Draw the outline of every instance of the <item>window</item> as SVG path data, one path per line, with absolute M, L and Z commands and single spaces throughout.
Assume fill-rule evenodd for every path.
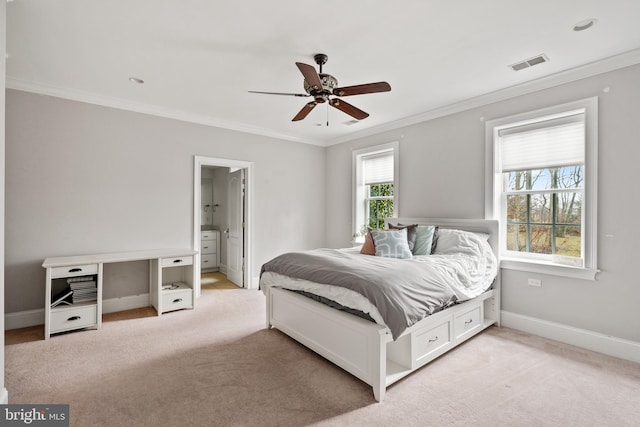
M 487 149 L 487 217 L 500 220 L 502 266 L 508 268 L 593 279 L 596 272 L 596 231 L 597 135 L 597 98 L 593 98 L 486 123 Z
M 354 151 L 353 155 L 354 187 L 353 226 L 354 224 L 353 235 L 358 240 L 362 240 L 367 227 L 380 229 L 385 228 L 385 219 L 397 216 L 397 180 L 398 146 L 397 142 Z

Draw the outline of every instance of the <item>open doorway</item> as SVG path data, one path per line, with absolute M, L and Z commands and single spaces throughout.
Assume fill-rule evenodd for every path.
M 198 271 L 197 282 L 194 286 L 197 298 L 201 293 L 201 272 L 223 271 L 238 287 L 251 288 L 252 232 L 252 180 L 253 164 L 249 162 L 199 156 L 194 157 L 194 209 L 193 232 L 194 248 L 199 251 L 194 260 L 195 265 Z M 211 245 L 217 245 L 216 250 L 211 250 Z

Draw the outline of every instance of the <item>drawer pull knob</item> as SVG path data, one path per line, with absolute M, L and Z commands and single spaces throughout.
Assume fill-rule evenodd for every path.
M 172 262 L 174 263 L 181 263 L 182 261 L 182 259 L 177 259 Z
M 464 324 L 467 325 L 471 324 L 473 321 L 473 319 L 470 319 L 466 321 L 465 320 Z
M 435 338 L 429 338 L 428 341 L 430 343 L 436 342 L 439 339 L 438 336 L 433 337 Z
M 173 302 L 173 303 L 177 303 L 182 302 L 182 298 L 176 298 L 178 299 L 174 299 Z
M 82 271 L 82 268 L 73 268 L 68 271 L 69 273 L 73 273 Z
M 70 317 L 66 320 L 68 321 L 71 321 L 80 320 L 81 318 L 82 317 L 77 315 L 75 316 Z

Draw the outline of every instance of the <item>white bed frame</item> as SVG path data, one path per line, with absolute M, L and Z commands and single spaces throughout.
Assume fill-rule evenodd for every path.
M 374 398 L 380 402 L 384 399 L 386 388 L 495 323 L 500 325 L 500 268 L 498 275 L 491 289 L 474 299 L 454 306 L 429 316 L 406 330 L 397 340 L 393 342 L 389 328 L 331 308 L 299 294 L 271 286 L 266 289 L 266 304 L 267 328 L 273 326 L 373 387 Z M 494 220 L 462 219 L 430 219 L 400 218 L 391 222 L 406 224 L 426 224 L 437 225 L 442 228 L 453 228 L 490 234 L 489 242 L 497 256 L 498 252 L 498 222 Z

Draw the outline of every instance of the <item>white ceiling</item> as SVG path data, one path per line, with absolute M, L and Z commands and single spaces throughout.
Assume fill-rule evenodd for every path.
M 489 102 L 526 88 L 533 90 L 590 69 L 599 70 L 593 63 L 605 59 L 605 65 L 640 63 L 640 0 L 351 0 L 347 1 L 255 0 L 234 1 L 192 0 L 10 0 L 7 6 L 7 87 L 320 145 L 326 145 L 405 124 L 438 111 L 447 111 L 472 99 Z M 330 57 L 323 71 L 337 77 L 340 87 L 385 80 L 393 87 L 391 92 L 348 97 L 346 101 L 370 113 L 370 117 L 354 124 L 351 117 L 325 104 L 315 108 L 303 122 L 290 121 L 310 98 L 250 94 L 248 90 L 303 93 L 303 79 L 294 62 L 314 65 L 313 54 L 325 53 Z M 508 65 L 545 53 L 551 61 L 515 73 Z M 599 20 L 590 30 L 573 32 L 574 24 L 590 18 Z M 142 85 L 129 82 L 131 76 L 145 80 Z

